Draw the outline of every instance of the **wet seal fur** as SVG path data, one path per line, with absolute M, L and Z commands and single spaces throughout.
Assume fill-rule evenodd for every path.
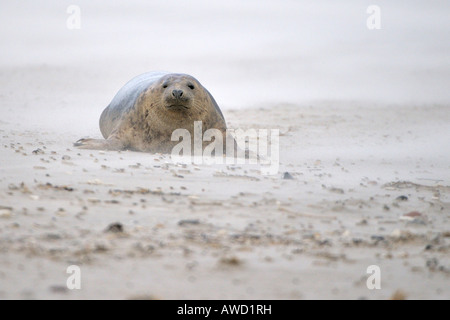
M 202 121 L 202 133 L 209 129 L 218 129 L 223 133 L 224 143 L 226 135 L 226 123 L 222 113 L 212 95 L 191 75 L 160 72 L 149 72 L 133 78 L 120 89 L 106 109 L 102 113 L 99 121 L 101 133 L 105 139 L 80 139 L 73 145 L 83 149 L 108 150 L 129 150 L 156 153 L 170 153 L 173 148 L 180 141 L 171 141 L 172 132 L 177 129 L 187 129 L 194 137 L 194 121 Z

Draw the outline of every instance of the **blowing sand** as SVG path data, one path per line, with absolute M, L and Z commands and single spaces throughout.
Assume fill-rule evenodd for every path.
M 223 9 L 196 1 L 163 17 L 167 5 L 141 7 L 130 0 L 131 5 L 105 7 L 82 2 L 82 28 L 78 31 L 65 30 L 66 4 L 56 6 L 28 4 L 32 9 L 5 5 L 1 21 L 11 29 L 3 28 L 0 88 L 0 299 L 318 299 L 450 299 L 450 106 L 448 102 L 449 57 L 444 54 L 446 44 L 424 36 L 426 47 L 414 56 L 405 55 L 401 63 L 385 64 L 397 56 L 399 32 L 386 14 L 384 50 L 384 56 L 356 50 L 365 41 L 364 32 L 344 33 L 365 22 L 365 7 L 329 7 L 317 22 L 297 2 L 288 2 L 285 11 L 269 0 L 253 11 L 233 0 Z M 83 137 L 100 138 L 97 118 L 123 83 L 139 73 L 160 69 L 192 73 L 215 95 L 230 128 L 280 129 L 280 169 L 276 175 L 263 176 L 253 165 L 177 165 L 167 155 L 79 150 L 72 143 Z M 203 51 L 202 34 L 184 54 L 173 50 L 177 47 L 163 35 L 160 47 L 151 34 L 162 32 L 163 18 L 175 18 L 188 14 L 194 34 L 205 33 L 213 43 Z M 309 40 L 292 42 L 289 34 L 275 33 L 293 26 L 300 14 L 305 25 L 324 25 L 326 17 L 343 16 L 335 26 L 338 35 L 350 34 L 350 44 L 328 56 L 330 43 L 341 43 L 325 36 L 327 29 Z M 66 269 L 73 264 L 81 268 L 81 290 L 68 290 Z M 381 289 L 369 290 L 367 267 L 375 265 L 381 269 Z M 223 27 L 231 16 L 249 33 Z M 167 24 L 169 35 L 177 35 L 183 23 Z M 276 32 L 256 33 L 256 29 L 270 22 Z M 154 23 L 148 41 L 143 42 L 146 23 Z M 356 75 L 370 63 L 372 76 Z M 423 36 L 434 27 L 420 22 L 411 27 L 423 26 Z M 434 60 L 427 60 L 428 48 L 434 52 Z M 442 9 L 435 11 L 435 21 L 440 21 Z M 358 21 L 351 20 L 355 13 L 363 12 Z M 344 20 L 354 24 L 342 29 Z M 222 35 L 222 43 L 212 33 Z M 207 21 L 212 29 L 202 28 Z M 222 18 L 216 21 L 213 12 Z

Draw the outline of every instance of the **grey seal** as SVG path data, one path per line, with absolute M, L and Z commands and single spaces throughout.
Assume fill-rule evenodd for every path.
M 156 153 L 170 153 L 172 149 L 178 142 L 171 140 L 172 132 L 177 129 L 187 129 L 193 137 L 194 131 L 194 121 L 202 121 L 203 134 L 208 129 L 219 129 L 225 139 L 227 126 L 223 115 L 215 100 L 208 90 L 202 86 L 198 80 L 188 74 L 160 72 L 149 72 L 140 75 L 127 82 L 117 93 L 101 115 L 99 121 L 100 129 L 104 139 L 80 139 L 73 145 L 83 149 L 110 150 L 129 150 Z

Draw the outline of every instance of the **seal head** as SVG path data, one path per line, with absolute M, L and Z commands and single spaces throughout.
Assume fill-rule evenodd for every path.
M 161 79 L 163 92 L 162 94 L 163 104 L 166 109 L 170 111 L 185 111 L 190 109 L 192 105 L 195 100 L 195 95 L 193 92 L 196 88 L 193 79 L 190 79 L 184 76 L 176 75 L 166 76 Z

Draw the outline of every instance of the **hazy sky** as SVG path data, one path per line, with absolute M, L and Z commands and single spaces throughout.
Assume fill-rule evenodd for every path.
M 96 89 L 104 90 L 109 100 L 125 81 L 145 71 L 160 70 L 189 73 L 195 76 L 209 88 L 223 107 L 241 107 L 275 103 L 296 103 L 311 100 L 338 99 L 342 100 L 367 99 L 378 101 L 420 103 L 450 102 L 450 22 L 448 18 L 450 1 L 283 1 L 276 0 L 184 1 L 54 1 L 2 1 L 0 5 L 0 67 L 7 70 L 45 67 L 57 71 L 52 76 L 58 84 L 78 70 L 73 87 L 91 82 Z M 367 26 L 367 8 L 375 3 L 380 9 L 380 29 L 369 30 Z M 69 29 L 66 24 L 74 12 L 67 10 L 74 3 L 80 10 L 80 29 Z M 70 92 L 69 84 L 65 90 Z

